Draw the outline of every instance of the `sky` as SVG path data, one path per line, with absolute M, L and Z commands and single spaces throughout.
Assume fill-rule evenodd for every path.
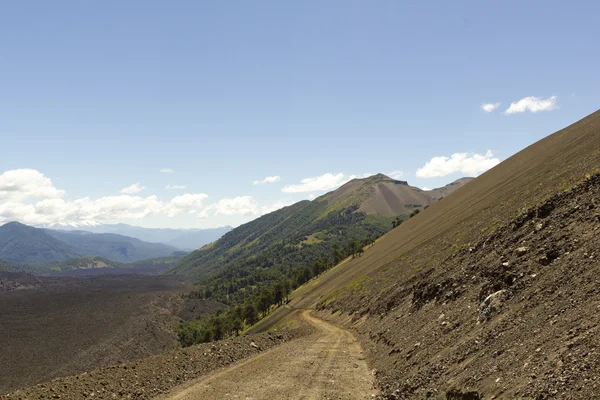
M 33 225 L 60 223 L 125 223 L 149 227 L 204 228 L 240 224 L 295 201 L 315 198 L 354 178 L 380 172 L 422 188 L 437 188 L 463 176 L 477 176 L 523 148 L 597 110 L 600 103 L 598 1 L 326 1 L 115 1 L 21 1 L 0 4 L 0 224 L 14 220 Z

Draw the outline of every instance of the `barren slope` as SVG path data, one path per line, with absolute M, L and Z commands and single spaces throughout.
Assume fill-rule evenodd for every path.
M 545 398 L 561 387 L 576 391 L 581 387 L 580 399 L 595 393 L 594 384 L 560 374 L 561 368 L 590 368 L 596 371 L 594 342 L 589 342 L 584 351 L 592 358 L 577 367 L 564 358 L 570 353 L 560 350 L 574 339 L 594 338 L 593 327 L 598 325 L 592 304 L 583 300 L 593 292 L 598 269 L 597 256 L 591 254 L 598 244 L 592 241 L 598 225 L 592 208 L 580 216 L 588 223 L 582 232 L 572 231 L 568 237 L 569 244 L 577 239 L 580 258 L 587 252 L 587 262 L 576 269 L 569 263 L 554 264 L 558 268 L 552 276 L 536 281 L 539 273 L 533 268 L 551 243 L 537 244 L 526 268 L 515 256 L 516 248 L 523 246 L 520 238 L 504 239 L 465 260 L 453 258 L 486 239 L 495 240 L 493 233 L 512 223 L 525 208 L 540 204 L 554 194 L 570 188 L 598 170 L 600 163 L 600 111 L 532 145 L 445 198 L 383 237 L 361 257 L 340 265 L 299 290 L 291 304 L 297 307 L 312 307 L 319 302 L 326 310 L 352 314 L 372 364 L 381 371 L 379 379 L 389 398 L 423 398 L 427 394 L 442 399 L 450 389 L 477 391 L 486 397 L 492 394 L 506 397 Z M 495 279 L 506 285 L 514 274 L 518 280 L 532 279 L 537 284 L 524 286 L 524 291 L 510 297 L 514 302 L 523 301 L 509 317 L 492 319 L 491 323 L 477 324 L 479 305 L 485 298 L 503 288 Z M 561 221 L 567 211 L 546 220 L 559 243 L 564 224 L 579 221 Z M 536 368 L 541 360 L 553 360 L 556 370 L 552 373 L 548 364 L 544 364 L 544 381 L 554 381 L 554 386 L 535 386 L 540 373 Z M 285 311 L 281 310 L 258 328 L 272 327 Z M 549 295 L 563 286 L 560 303 Z M 554 329 L 546 336 L 539 336 L 554 319 Z M 583 194 L 575 191 L 571 196 L 576 204 Z M 544 340 L 535 341 L 538 337 L 547 339 L 552 347 L 544 348 Z M 595 197 L 586 199 L 585 207 L 595 203 Z M 506 364 L 500 363 L 503 355 L 511 355 Z M 560 248 L 561 255 L 568 251 L 565 243 Z M 521 314 L 523 307 L 530 308 L 529 315 Z M 505 262 L 512 268 L 506 277 Z M 552 285 L 544 279 L 557 280 Z
M 330 209 L 336 209 L 355 204 L 360 206 L 359 210 L 369 215 L 378 215 L 390 217 L 410 214 L 413 210 L 431 205 L 440 198 L 449 194 L 468 183 L 473 178 L 462 178 L 444 187 L 427 191 L 411 186 L 405 181 L 392 179 L 382 174 L 378 174 L 362 179 L 354 179 L 332 192 L 319 197 L 316 201 L 327 200 Z

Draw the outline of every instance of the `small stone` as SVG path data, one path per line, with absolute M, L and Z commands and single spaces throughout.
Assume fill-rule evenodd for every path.
M 541 231 L 544 227 L 543 223 L 539 223 L 535 225 L 535 232 L 537 232 Z
M 518 256 L 522 256 L 526 254 L 529 249 L 527 249 L 529 248 L 524 246 L 522 247 L 518 247 L 516 250 L 516 252 Z

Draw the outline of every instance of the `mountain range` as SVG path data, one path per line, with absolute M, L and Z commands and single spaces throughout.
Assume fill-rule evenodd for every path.
M 96 234 L 84 231 L 63 231 L 35 228 L 16 222 L 12 222 L 0 226 L 0 259 L 27 264 L 45 264 L 83 257 L 97 256 L 113 262 L 122 263 L 128 263 L 153 258 L 166 257 L 178 252 L 177 248 L 163 244 L 146 242 L 125 236 L 113 234 Z
M 305 257 L 313 258 L 324 254 L 334 242 L 343 248 L 350 239 L 364 240 L 377 237 L 391 228 L 392 218 L 407 218 L 412 211 L 428 206 L 441 197 L 466 184 L 472 178 L 463 178 L 442 188 L 426 191 L 380 174 L 363 179 L 354 179 L 341 187 L 312 201 L 302 201 L 254 220 L 233 230 L 229 227 L 210 229 L 158 229 L 137 227 L 125 224 L 86 224 L 81 231 L 80 225 L 54 225 L 36 228 L 13 222 L 0 226 L 0 259 L 23 264 L 39 264 L 43 269 L 68 270 L 80 268 L 116 267 L 142 260 L 169 257 L 181 249 L 194 249 L 205 246 L 179 262 L 168 273 L 189 275 L 199 278 L 214 276 L 218 270 L 244 264 L 250 257 L 255 263 L 258 256 L 267 251 L 271 255 L 283 246 L 283 253 L 277 258 L 277 262 L 287 262 L 296 265 Z M 171 259 L 159 265 L 170 265 L 178 260 Z M 19 270 L 32 270 L 21 266 Z
M 134 226 L 122 223 L 116 224 L 82 223 L 84 224 L 57 224 L 39 225 L 35 227 L 64 231 L 84 231 L 94 233 L 107 233 L 120 235 L 138 239 L 145 242 L 156 243 L 160 243 L 175 247 L 181 250 L 194 250 L 214 241 L 232 229 L 230 226 L 204 229 L 185 229 L 163 228 L 149 228 Z

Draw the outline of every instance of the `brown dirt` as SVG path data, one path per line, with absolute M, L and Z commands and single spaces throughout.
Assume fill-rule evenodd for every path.
M 213 371 L 227 366 L 239 360 L 252 356 L 293 339 L 310 333 L 310 329 L 305 327 L 283 333 L 266 333 L 239 337 L 232 339 L 189 347 L 129 363 L 97 369 L 91 372 L 57 379 L 1 397 L 0 399 L 40 400 L 45 399 L 79 400 L 84 399 L 106 400 L 119 399 L 151 399 L 183 383 L 194 379 Z
M 598 308 L 599 234 L 597 178 L 573 189 L 586 175 L 598 172 L 600 165 L 600 112 L 596 112 L 573 125 L 529 147 L 440 201 L 383 237 L 361 257 L 338 266 L 295 292 L 290 306 L 308 308 L 318 304 L 335 319 L 341 313 L 351 317 L 369 361 L 379 372 L 377 376 L 385 398 L 530 398 L 600 398 L 600 344 L 596 330 L 600 323 Z M 262 323 L 262 327 L 277 326 L 277 319 L 289 317 L 289 310 L 280 309 Z M 480 306 L 488 295 L 505 290 L 491 299 L 479 324 Z M 530 247 L 523 255 L 517 256 L 518 247 Z M 554 195 L 570 189 L 568 193 L 553 199 Z M 535 225 L 543 223 L 542 229 L 535 233 Z M 528 209 L 535 210 L 533 218 L 529 214 Z M 557 205 L 544 205 L 547 200 Z
M 282 345 L 233 365 L 223 370 L 216 371 L 197 380 L 189 382 L 159 398 L 166 400 L 217 399 L 229 398 L 276 399 L 364 399 L 375 394 L 374 377 L 367 365 L 360 346 L 353 335 L 347 331 L 310 315 L 306 312 L 301 312 L 301 317 L 316 330 L 313 334 Z
M 172 328 L 180 319 L 174 315 L 179 309 L 181 301 L 180 295 L 190 290 L 191 285 L 172 278 L 144 276 L 111 276 L 87 278 L 55 278 L 33 277 L 29 275 L 3 273 L 0 286 L 18 290 L 0 291 L 0 394 L 58 377 L 88 371 L 103 366 L 146 357 L 169 350 L 177 345 L 177 338 Z

